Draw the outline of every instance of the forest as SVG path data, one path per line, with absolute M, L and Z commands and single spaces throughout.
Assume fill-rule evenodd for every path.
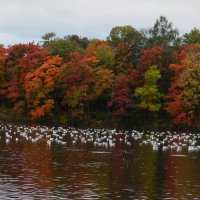
M 43 35 L 40 43 L 16 44 L 6 47 L 1 44 L 0 51 L 0 119 L 8 115 L 12 116 L 12 120 L 21 121 L 52 123 L 67 125 L 108 126 L 116 127 L 120 124 L 131 128 L 135 126 L 149 126 L 167 128 L 177 128 L 200 129 L 200 30 L 195 28 L 179 37 L 179 32 L 166 17 L 160 16 L 151 28 L 138 30 L 129 25 L 113 27 L 106 40 L 88 38 L 75 35 L 68 35 L 60 38 L 53 32 L 49 32 Z

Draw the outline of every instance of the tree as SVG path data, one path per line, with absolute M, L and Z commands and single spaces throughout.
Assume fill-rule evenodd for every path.
M 88 46 L 90 42 L 88 38 L 86 37 L 81 37 L 77 35 L 67 35 L 69 36 L 65 36 L 64 39 L 68 40 L 68 39 L 72 41 L 75 41 L 81 48 L 86 49 Z
M 171 84 L 167 98 L 168 101 L 166 107 L 167 112 L 174 116 L 174 122 L 183 124 L 192 125 L 200 129 L 199 122 L 200 124 L 200 86 L 199 88 L 200 82 L 200 65 L 199 61 L 200 57 L 200 45 L 193 45 L 186 47 L 180 51 L 180 59 L 181 57 L 180 63 L 176 64 L 170 66 L 175 73 L 172 84 Z
M 4 103 L 6 101 L 7 83 L 5 79 L 6 71 L 6 48 L 4 48 L 3 45 L 0 49 L 0 99 L 1 103 Z
M 113 74 L 112 70 L 106 69 L 96 68 L 98 61 L 96 57 L 91 55 L 82 55 L 77 52 L 70 55 L 70 61 L 61 67 L 60 80 L 60 84 L 64 92 L 63 104 L 67 105 L 71 114 L 77 116 L 80 118 L 85 118 L 90 119 L 89 112 L 89 102 L 94 101 L 98 96 L 102 94 L 103 91 L 110 87 L 113 81 Z
M 144 78 L 144 73 L 151 67 L 149 66 L 156 65 L 160 70 L 162 67 L 163 56 L 164 48 L 160 46 L 153 46 L 155 47 L 148 48 L 143 50 L 142 53 L 141 58 L 140 56 L 139 62 L 137 66 L 137 70 L 142 79 L 143 76 Z
M 196 28 L 192 29 L 190 33 L 185 33 L 183 36 L 183 43 L 186 44 L 200 44 L 200 30 Z
M 169 69 L 169 65 L 176 62 L 178 52 L 175 50 L 171 48 L 167 48 L 160 46 L 156 46 L 148 48 L 147 48 L 143 50 L 138 64 L 136 68 L 138 73 L 139 79 L 138 85 L 142 85 L 144 82 L 144 76 L 145 72 L 153 65 L 156 65 L 160 71 L 161 75 L 161 77 L 158 82 L 159 87 L 161 92 L 167 94 L 170 83 L 170 81 L 171 73 Z
M 107 39 L 111 47 L 115 50 L 119 47 L 118 46 L 122 44 L 127 45 L 127 49 L 131 49 L 131 53 L 129 56 L 131 60 L 131 62 L 129 62 L 133 65 L 136 65 L 137 62 L 141 52 L 141 50 L 144 45 L 144 39 L 142 34 L 134 28 L 131 26 L 117 26 L 113 28 L 112 29 Z
M 128 43 L 129 46 L 134 47 L 139 46 L 141 44 L 142 40 L 142 35 L 136 29 L 131 26 L 115 26 L 117 27 L 113 27 L 107 39 L 108 40 L 111 47 L 115 48 L 121 43 Z
M 182 63 L 184 68 L 187 68 L 181 73 L 179 81 L 179 85 L 182 89 L 181 97 L 185 108 L 192 114 L 193 114 L 193 120 L 194 120 L 193 124 L 200 129 L 200 124 L 199 126 L 200 120 L 200 61 L 199 63 L 200 57 L 200 52 L 196 53 L 191 53 Z
M 107 42 L 106 41 L 96 40 L 91 41 L 91 42 L 86 50 L 86 55 L 89 56 L 95 56 L 97 58 L 98 62 L 98 63 L 97 67 L 103 69 L 113 69 L 114 63 L 115 61 L 114 54 L 111 48 Z
M 163 98 L 163 94 L 159 92 L 157 84 L 157 82 L 161 77 L 159 69 L 157 69 L 157 66 L 153 65 L 145 72 L 145 82 L 143 86 L 141 87 L 136 88 L 135 92 L 135 96 L 140 98 L 140 107 L 144 109 L 146 109 L 153 112 L 154 111 L 159 111 L 161 107 L 161 99 Z
M 14 107 L 14 109 L 18 115 L 23 114 L 25 113 L 26 107 L 25 93 L 24 84 L 25 76 L 26 76 L 28 72 L 32 72 L 33 71 L 38 67 L 42 65 L 45 61 L 49 59 L 50 55 L 48 51 L 37 44 L 37 45 L 31 43 L 27 44 L 18 44 L 7 48 L 6 52 L 5 73 L 5 77 L 4 75 L 5 82 L 4 87 L 6 84 L 6 91 L 7 99 L 11 102 Z
M 32 120 L 43 117 L 49 114 L 53 108 L 54 104 L 54 99 L 53 99 L 51 94 L 53 91 L 55 87 L 55 83 L 59 74 L 60 71 L 59 66 L 61 62 L 61 58 L 57 56 L 53 57 L 52 57 L 34 71 L 28 72 L 25 78 L 25 91 L 26 99 L 29 110 L 29 114 Z
M 178 29 L 176 28 L 174 29 L 171 22 L 168 22 L 168 20 L 166 17 L 162 16 L 160 16 L 160 18 L 156 20 L 156 21 L 153 27 L 149 29 L 149 33 L 147 45 L 150 46 L 171 46 L 177 46 L 180 42 Z
M 48 51 L 53 55 L 57 55 L 63 58 L 64 61 L 68 61 L 69 59 L 69 55 L 72 53 L 78 51 L 76 52 L 81 52 L 82 50 L 82 49 L 78 44 L 76 41 L 68 39 L 58 39 L 51 41 L 51 42 L 47 47 Z
M 132 53 L 131 49 L 128 45 L 127 43 L 120 43 L 117 47 L 115 51 L 115 61 L 114 70 L 115 74 L 119 76 L 131 74 L 130 73 L 133 68 L 132 61 Z
M 128 87 L 129 82 L 128 78 L 125 76 L 121 76 L 114 85 L 113 90 L 113 91 L 111 94 L 111 101 L 108 102 L 108 107 L 110 107 L 113 109 L 114 115 L 121 117 L 126 116 L 128 113 L 128 109 L 132 108 L 131 107 L 131 102 L 130 95 L 131 97 L 129 86 Z
M 46 47 L 50 44 L 51 41 L 55 40 L 56 34 L 53 32 L 47 32 L 49 33 L 45 33 L 42 37 L 43 41 L 41 42 L 43 42 L 43 46 Z

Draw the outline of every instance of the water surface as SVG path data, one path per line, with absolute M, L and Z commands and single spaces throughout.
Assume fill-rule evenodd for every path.
M 68 144 L 64 144 L 53 142 L 48 146 L 46 139 L 35 141 L 23 139 L 16 140 L 12 139 L 8 142 L 4 136 L 5 130 L 1 132 L 0 149 L 0 199 L 49 199 L 93 199 L 109 200 L 112 199 L 176 199 L 200 199 L 200 155 L 199 151 L 194 151 L 190 152 L 186 150 L 178 153 L 170 150 L 164 151 L 161 149 L 154 151 L 151 144 L 141 145 L 140 142 L 132 140 L 131 145 L 127 145 L 124 141 L 116 140 L 116 145 L 112 147 L 99 146 L 95 145 L 91 142 L 81 142 L 81 138 L 77 139 L 76 143 L 73 143 L 69 132 L 64 139 Z M 10 135 L 15 130 L 11 129 Z

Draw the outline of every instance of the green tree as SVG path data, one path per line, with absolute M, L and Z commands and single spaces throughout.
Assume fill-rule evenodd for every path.
M 64 61 L 68 61 L 70 53 L 74 52 L 78 51 L 76 52 L 81 52 L 82 50 L 82 49 L 78 44 L 78 43 L 73 40 L 67 39 L 58 39 L 51 41 L 52 42 L 48 45 L 48 49 L 52 54 L 53 55 L 58 55 L 64 59 Z
M 112 29 L 108 37 L 109 44 L 114 48 L 116 48 L 119 44 L 120 43 L 124 42 L 129 44 L 131 46 L 136 46 L 141 43 L 142 39 L 142 35 L 136 29 L 131 26 L 127 25 L 129 26 L 117 26 L 113 28 Z
M 180 42 L 178 29 L 176 28 L 174 29 L 171 22 L 168 22 L 168 20 L 166 17 L 162 16 L 160 16 L 160 18 L 156 20 L 156 21 L 153 27 L 149 29 L 149 34 L 147 44 L 149 46 L 163 45 L 164 46 L 177 46 Z
M 54 32 L 47 32 L 49 33 L 45 33 L 42 37 L 43 41 L 41 42 L 43 42 L 43 46 L 45 47 L 49 45 L 51 41 L 55 39 L 56 35 Z
M 112 29 L 107 39 L 110 45 L 113 49 L 117 51 L 117 48 L 121 45 L 127 45 L 127 47 L 131 49 L 131 55 L 130 53 L 131 63 L 135 66 L 140 55 L 141 50 L 144 45 L 144 39 L 142 34 L 134 28 L 131 26 L 117 26 L 113 28 Z
M 68 40 L 69 38 L 69 40 L 74 41 L 78 44 L 79 44 L 80 47 L 84 49 L 86 49 L 88 47 L 90 40 L 86 37 L 81 37 L 77 35 L 67 35 L 69 36 L 65 36 L 64 39 Z
M 186 44 L 199 44 L 200 42 L 200 30 L 196 28 L 195 28 L 193 29 L 192 29 L 190 33 L 185 33 L 183 36 L 183 43 Z
M 159 69 L 157 69 L 157 66 L 153 65 L 145 72 L 145 82 L 143 86 L 143 87 L 136 88 L 135 92 L 135 96 L 140 98 L 140 107 L 144 109 L 146 109 L 150 111 L 159 111 L 159 110 L 161 107 L 161 98 L 163 98 L 163 94 L 159 92 L 159 90 L 157 86 L 157 82 L 161 77 Z

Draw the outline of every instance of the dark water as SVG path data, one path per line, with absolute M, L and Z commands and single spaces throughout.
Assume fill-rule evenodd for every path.
M 50 146 L 43 140 L 34 143 L 26 140 L 6 142 L 2 139 L 0 142 L 0 199 L 26 199 L 24 200 L 33 199 L 89 199 L 93 200 L 98 199 L 104 200 L 117 199 L 122 199 L 126 200 L 133 199 L 179 199 L 200 199 L 200 153 L 196 152 L 180 154 L 174 154 L 168 151 L 153 151 L 151 145 L 143 145 L 141 146 L 136 143 L 130 147 L 122 143 L 117 144 L 114 149 L 98 149 L 89 143 L 83 145 L 82 143 L 62 145 L 54 143 Z

